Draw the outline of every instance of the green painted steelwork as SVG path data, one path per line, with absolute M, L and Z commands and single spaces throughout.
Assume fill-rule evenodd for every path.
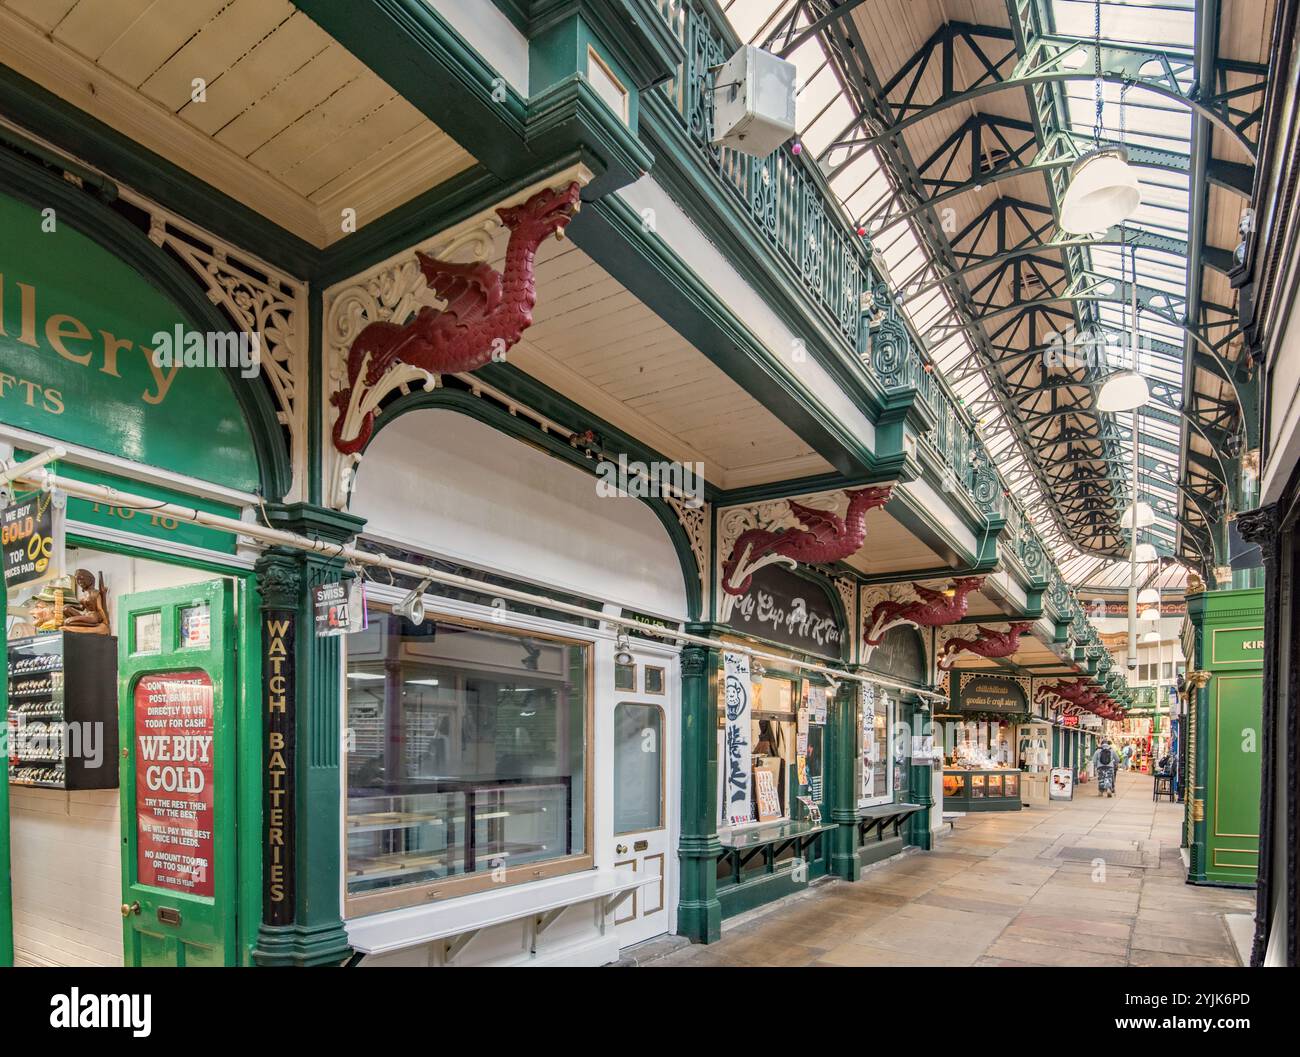
M 718 685 L 721 654 L 717 649 L 689 644 L 682 650 L 680 661 L 682 675 L 681 810 L 678 852 L 680 879 L 677 932 L 695 942 L 709 943 L 721 938 L 722 909 L 717 892 L 717 863 L 722 851 L 717 834 L 717 792 L 718 770 L 717 747 Z M 712 634 L 712 625 L 688 625 L 687 630 L 695 634 Z

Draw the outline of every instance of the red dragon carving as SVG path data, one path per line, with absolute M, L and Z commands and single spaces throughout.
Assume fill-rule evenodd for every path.
M 874 634 L 864 635 L 864 644 L 877 647 L 883 640 L 885 631 L 896 622 L 907 621 L 926 628 L 958 622 L 966 615 L 968 606 L 967 596 L 982 586 L 985 577 L 958 577 L 950 585 L 951 595 L 914 582 L 911 586 L 920 599 L 910 602 L 883 600 L 874 607 L 869 627 Z
M 1089 688 L 1083 682 L 1077 681 L 1068 683 L 1059 681 L 1054 683 L 1039 685 L 1035 697 L 1040 701 L 1045 694 L 1051 694 L 1070 704 L 1078 704 Z
M 502 221 L 511 232 L 501 274 L 485 263 L 450 263 L 417 252 L 416 258 L 429 286 L 446 305 L 441 309 L 425 306 L 406 324 L 372 321 L 355 337 L 347 361 L 347 386 L 330 397 L 338 412 L 333 431 L 334 446 L 347 455 L 363 449 L 373 430 L 374 411 L 363 415 L 354 438 L 341 435 L 356 386 L 374 387 L 393 365 L 401 362 L 436 374 L 475 371 L 514 346 L 533 321 L 532 312 L 536 302 L 535 255 L 540 244 L 552 234 L 561 235 L 579 208 L 579 185 L 575 182 L 562 189 L 540 191 L 519 206 L 496 210 Z
M 955 638 L 948 640 L 944 647 L 944 652 L 939 662 L 939 667 L 944 670 L 949 669 L 958 653 L 965 651 L 987 658 L 1000 658 L 1010 656 L 1016 652 L 1021 636 L 1033 626 L 1030 622 L 1012 622 L 1007 632 L 1000 632 L 980 625 L 975 639 Z
M 787 499 L 791 512 L 804 528 L 775 531 L 757 528 L 747 530 L 738 537 L 723 565 L 722 590 L 731 596 L 743 596 L 749 588 L 753 573 L 763 558 L 774 555 L 805 563 L 838 561 L 854 554 L 863 544 L 866 532 L 866 515 L 869 509 L 886 505 L 892 492 L 892 485 L 847 491 L 849 506 L 843 519 L 831 511 L 806 506 Z M 738 572 L 742 577 L 738 584 L 733 581 Z

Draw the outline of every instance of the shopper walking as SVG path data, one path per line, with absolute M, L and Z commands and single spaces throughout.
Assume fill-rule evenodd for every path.
M 1099 796 L 1114 796 L 1115 779 L 1116 771 L 1120 761 L 1120 756 L 1111 745 L 1110 741 L 1106 738 L 1092 758 L 1092 765 L 1098 781 Z
M 1133 744 L 1130 742 L 1124 745 L 1122 750 L 1123 764 L 1123 768 L 1126 772 L 1132 770 L 1134 757 L 1135 753 Z

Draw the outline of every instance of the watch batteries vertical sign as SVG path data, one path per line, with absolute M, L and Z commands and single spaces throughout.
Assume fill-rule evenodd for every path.
M 210 677 L 200 669 L 146 676 L 137 681 L 134 693 L 135 766 L 135 801 L 137 844 L 137 879 L 140 884 L 203 896 L 214 895 L 214 690 Z

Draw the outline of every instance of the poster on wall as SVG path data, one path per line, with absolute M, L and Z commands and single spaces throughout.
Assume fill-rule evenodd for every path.
M 724 652 L 724 709 L 725 721 L 722 764 L 723 774 L 723 823 L 732 826 L 754 822 L 750 759 L 752 693 L 749 657 L 745 654 Z
M 755 767 L 753 773 L 755 784 L 755 796 L 757 807 L 758 821 L 763 822 L 772 821 L 780 818 L 782 814 L 781 803 L 773 773 L 768 769 L 761 767 Z
M 806 700 L 811 723 L 824 725 L 827 720 L 827 713 L 828 693 L 826 687 L 816 686 L 809 686 L 806 691 Z
M 1074 787 L 1073 772 L 1071 768 L 1052 768 L 1050 773 L 1049 796 L 1050 800 L 1072 800 Z
M 15 501 L 0 512 L 0 553 L 3 557 L 3 579 L 6 590 L 32 586 L 63 575 L 66 497 L 56 492 L 40 492 Z
M 134 690 L 136 870 L 138 884 L 209 897 L 214 894 L 213 852 L 214 848 L 214 689 L 208 673 L 196 669 L 141 677 Z

